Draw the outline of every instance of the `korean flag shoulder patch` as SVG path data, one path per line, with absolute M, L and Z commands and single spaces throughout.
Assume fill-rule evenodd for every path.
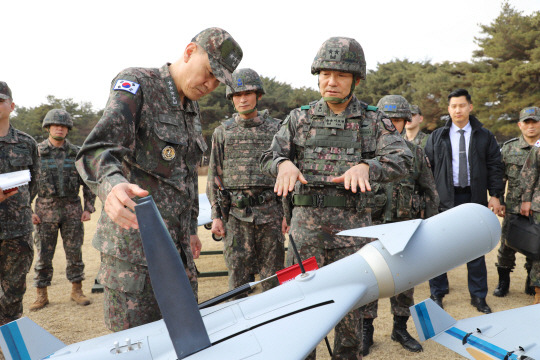
M 137 92 L 140 86 L 139 84 L 129 80 L 126 80 L 118 79 L 113 88 L 113 90 L 121 90 L 129 92 L 135 95 Z
M 537 140 L 535 144 L 535 147 L 540 147 L 540 140 Z

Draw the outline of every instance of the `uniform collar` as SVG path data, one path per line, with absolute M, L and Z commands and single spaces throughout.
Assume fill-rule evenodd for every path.
M 196 108 L 193 101 L 185 97 L 185 105 L 182 105 L 179 94 L 174 81 L 170 73 L 169 68 L 170 63 L 166 63 L 159 69 L 163 84 L 166 90 L 167 98 L 169 103 L 172 107 L 184 110 L 185 112 L 189 112 L 196 113 Z
M 363 109 L 362 103 L 357 99 L 355 95 L 351 96 L 351 100 L 346 108 L 340 115 L 348 118 L 353 117 L 358 117 L 362 116 L 364 112 Z M 313 107 L 313 115 L 320 116 L 327 116 L 329 109 L 327 104 L 322 97 Z
M 522 134 L 518 139 L 518 147 L 522 148 L 523 149 L 530 149 L 534 144 L 532 145 L 528 144 L 524 138 L 524 137 Z
M 256 117 L 249 119 L 244 119 L 237 113 L 234 114 L 234 119 L 237 124 L 242 127 L 246 128 L 255 127 L 260 125 L 264 123 L 266 117 L 268 112 L 268 110 L 258 111 Z
M 54 146 L 50 141 L 51 140 L 47 137 L 46 143 L 48 148 L 53 149 L 57 149 L 65 151 L 68 150 L 69 146 L 68 141 L 67 139 L 64 139 L 64 143 L 59 147 Z
M 10 124 L 7 135 L 3 137 L 0 137 L 0 141 L 2 142 L 9 143 L 17 143 L 18 141 L 18 137 L 14 127 Z

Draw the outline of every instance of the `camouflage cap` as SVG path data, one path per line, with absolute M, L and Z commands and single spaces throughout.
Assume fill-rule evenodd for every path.
M 530 119 L 537 121 L 537 122 L 540 121 L 540 108 L 538 107 L 528 107 L 521 110 L 519 120 L 520 122 L 525 120 Z
M 6 82 L 2 81 L 0 81 L 0 98 L 5 99 L 12 99 L 12 94 L 10 89 Z
M 311 68 L 311 74 L 317 74 L 322 70 L 332 70 L 351 73 L 361 79 L 365 79 L 366 73 L 366 63 L 363 49 L 355 39 L 343 37 L 332 37 L 323 43 L 314 59 Z
M 417 106 L 419 105 L 410 105 L 410 110 L 413 115 L 417 114 L 422 115 L 422 113 L 419 107 Z
M 234 71 L 232 75 L 233 81 L 233 86 L 227 86 L 226 91 L 226 96 L 229 100 L 234 94 L 246 91 L 254 91 L 260 94 L 265 94 L 265 92 L 262 81 L 260 77 L 257 72 L 248 68 L 243 69 L 238 69 Z
M 230 86 L 232 86 L 232 73 L 236 68 L 240 62 L 243 56 L 242 50 L 238 43 L 234 40 L 230 34 L 221 28 L 214 27 L 203 30 L 192 39 L 192 42 L 196 43 L 202 47 L 207 52 L 211 68 L 214 75 L 220 82 Z
M 51 125 L 62 125 L 68 127 L 68 129 L 72 129 L 73 123 L 71 116 L 66 110 L 60 109 L 51 109 L 46 115 L 44 119 L 42 124 L 42 128 L 45 128 Z
M 391 118 L 405 118 L 408 122 L 412 120 L 411 112 L 409 104 L 403 96 L 399 95 L 387 95 L 381 98 L 376 106 L 380 109 Z

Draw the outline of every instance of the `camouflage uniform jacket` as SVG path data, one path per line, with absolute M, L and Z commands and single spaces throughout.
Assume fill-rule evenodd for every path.
M 14 128 L 10 125 L 7 135 L 4 137 L 0 137 L 0 174 L 24 170 L 30 170 L 31 178 L 29 185 L 20 187 L 17 194 L 0 203 L 0 240 L 7 239 L 11 239 L 25 235 L 33 231 L 31 204 L 32 199 L 36 196 L 39 177 L 40 164 L 36 141 L 29 135 Z
M 387 200 L 385 208 L 382 214 L 382 222 L 388 222 L 399 221 L 420 218 L 423 210 L 425 219 L 438 214 L 439 199 L 434 179 L 430 167 L 429 162 L 421 146 L 415 144 L 406 140 L 406 144 L 414 155 L 414 161 L 413 166 L 408 176 L 398 182 L 394 182 L 384 185 Z
M 81 216 L 79 192 L 81 186 L 83 186 L 84 210 L 93 213 L 95 210 L 94 205 L 96 197 L 82 180 L 75 167 L 75 160 L 80 147 L 72 144 L 66 139 L 63 145 L 59 147 L 53 146 L 47 138 L 46 140 L 38 144 L 38 150 L 41 162 L 40 178 L 38 189 L 38 198 L 36 201 L 36 208 L 41 206 L 47 212 L 54 216 L 50 219 L 41 219 L 42 221 L 51 222 L 56 222 L 61 219 L 55 219 L 55 213 L 66 210 L 66 213 L 73 214 L 77 214 L 79 218 Z M 66 207 L 76 207 L 78 211 L 68 211 L 71 209 L 63 209 Z M 56 207 L 61 207 L 54 211 L 50 211 Z
M 531 150 L 526 160 L 521 173 L 521 187 L 523 192 L 521 198 L 523 202 L 532 202 L 531 209 L 535 212 L 540 212 L 540 183 L 539 179 L 540 167 L 540 141 L 539 139 Z
M 207 146 L 203 138 L 198 104 L 186 98 L 185 105 L 182 104 L 167 64 L 158 69 L 132 68 L 124 70 L 113 80 L 110 95 L 103 116 L 87 138 L 78 155 L 76 165 L 81 176 L 92 191 L 98 195 L 103 203 L 114 186 L 121 183 L 135 183 L 152 195 L 172 237 L 178 247 L 188 254 L 189 265 L 194 267 L 188 236 L 197 232 L 198 198 L 197 165 Z M 93 242 L 94 246 L 103 253 L 136 264 L 147 265 L 138 230 L 125 230 L 118 226 L 103 211 Z M 128 91 L 118 89 L 127 85 Z
M 413 140 L 407 138 L 406 131 L 403 135 L 403 138 L 413 143 L 413 144 L 421 146 L 423 148 L 426 146 L 427 140 L 429 136 L 429 135 L 421 131 L 419 131 Z
M 207 195 L 212 207 L 212 218 L 222 218 L 221 211 L 218 203 L 219 191 L 218 186 L 214 180 L 216 176 L 220 177 L 226 190 L 230 192 L 232 202 L 241 197 L 249 197 L 253 199 L 268 198 L 263 204 L 257 204 L 242 208 L 234 206 L 230 208 L 230 215 L 240 220 L 253 223 L 257 225 L 267 223 L 283 216 L 283 211 L 280 199 L 277 199 L 273 191 L 274 179 L 261 173 L 258 161 L 263 151 L 270 147 L 274 134 L 278 131 L 281 121 L 270 117 L 267 110 L 258 112 L 257 117 L 250 119 L 242 119 L 236 112 L 231 119 L 225 120 L 220 126 L 216 128 L 212 137 L 212 148 L 209 165 L 207 189 Z
M 335 122 L 344 129 L 343 134 L 351 139 L 341 145 L 330 140 L 329 153 L 319 152 L 317 161 L 321 162 L 323 170 L 328 170 L 324 163 L 330 158 L 340 156 L 352 165 L 363 163 L 369 164 L 369 180 L 373 183 L 383 183 L 400 179 L 406 175 L 410 169 L 413 157 L 401 136 L 396 130 L 390 120 L 385 117 L 383 112 L 374 107 L 370 107 L 353 96 L 347 107 L 340 115 L 345 118 L 344 123 Z M 261 158 L 261 166 L 264 173 L 276 177 L 278 172 L 278 164 L 285 160 L 291 160 L 302 172 L 305 161 L 305 149 L 310 142 L 309 138 L 319 130 L 311 127 L 312 117 L 325 117 L 330 110 L 324 100 L 320 99 L 309 106 L 292 110 L 273 140 L 271 148 L 264 152 Z M 330 186 L 320 188 L 325 194 L 349 197 L 352 193 L 341 186 Z M 334 174 L 328 176 L 328 180 L 333 177 L 342 175 L 344 168 L 335 169 Z M 328 138 L 331 139 L 336 129 L 328 129 Z M 360 151 L 352 149 L 358 147 Z
M 516 214 L 520 214 L 521 200 L 521 181 L 520 174 L 527 157 L 531 150 L 532 146 L 528 144 L 522 136 L 509 140 L 504 143 L 501 149 L 501 155 L 504 166 L 504 174 L 503 176 L 504 188 L 508 185 L 505 199 L 506 209 L 506 213 Z

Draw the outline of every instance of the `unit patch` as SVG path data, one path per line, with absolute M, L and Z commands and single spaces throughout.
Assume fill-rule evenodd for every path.
M 385 128 L 387 130 L 392 132 L 397 131 L 391 120 L 387 118 L 383 118 L 382 121 Z

